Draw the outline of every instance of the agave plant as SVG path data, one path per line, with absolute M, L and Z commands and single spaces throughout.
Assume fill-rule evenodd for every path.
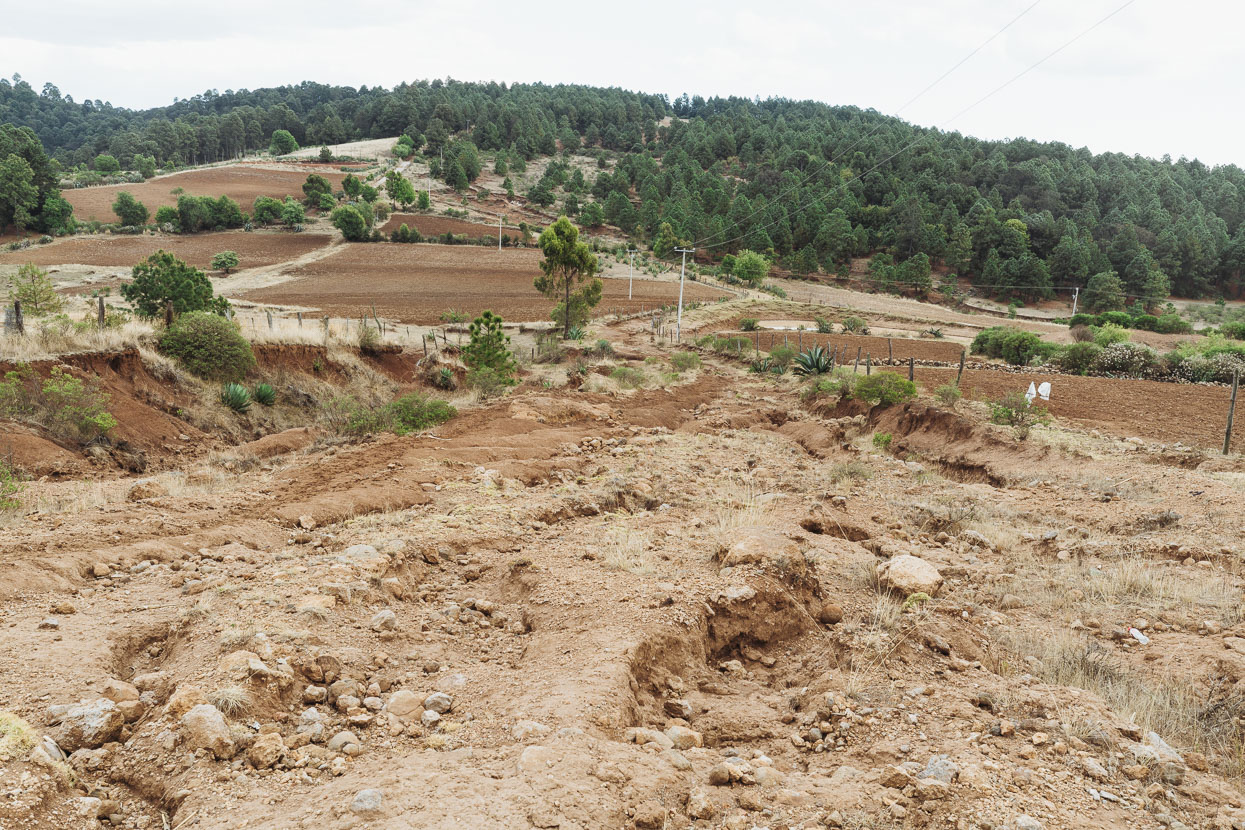
M 220 399 L 224 405 L 237 412 L 244 413 L 249 410 L 252 400 L 250 393 L 242 385 L 235 383 L 228 383 L 222 388 Z
M 796 374 L 805 375 L 819 375 L 831 371 L 832 365 L 831 355 L 821 346 L 814 346 L 795 356 L 793 369 Z
M 750 365 L 749 369 L 750 373 L 763 374 L 771 371 L 772 367 L 771 361 L 769 357 L 754 359 Z
M 581 340 L 585 337 L 587 333 L 585 329 L 579 326 L 575 326 L 570 328 L 566 339 L 571 340 Z
M 440 367 L 436 373 L 434 381 L 435 385 L 439 388 L 447 390 L 451 390 L 455 388 L 455 377 L 452 369 L 445 367 Z
M 252 398 L 257 402 L 264 406 L 271 406 L 275 403 L 276 395 L 274 388 L 268 384 L 264 383 L 260 383 L 254 387 L 251 394 Z

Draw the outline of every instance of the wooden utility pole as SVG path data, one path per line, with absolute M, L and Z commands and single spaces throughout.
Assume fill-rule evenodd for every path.
M 888 345 L 888 365 L 892 364 L 893 358 L 893 350 L 892 339 L 888 337 L 887 341 Z
M 966 355 L 966 351 L 962 351 L 959 367 L 957 374 L 955 386 L 959 388 L 961 379 L 964 368 Z
M 1229 454 L 1233 426 L 1235 405 L 1236 403 L 1240 378 L 1240 373 L 1238 369 L 1234 374 L 1232 384 L 1223 449 L 1223 455 Z
M 16 300 L 14 302 L 14 321 L 17 333 L 20 335 L 24 335 L 24 324 L 22 310 L 20 301 Z

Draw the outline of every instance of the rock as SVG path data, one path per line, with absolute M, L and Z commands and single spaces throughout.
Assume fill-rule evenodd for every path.
M 127 501 L 136 502 L 168 495 L 167 489 L 157 481 L 153 479 L 145 479 L 137 482 L 131 486 L 127 494 Z
M 301 529 L 308 530 L 312 530 L 318 525 L 312 516 L 303 514 L 298 517 L 298 525 Z
M 326 687 L 315 685 L 308 685 L 303 691 L 302 699 L 304 703 L 322 703 L 327 700 L 328 694 Z
M 108 678 L 103 685 L 102 696 L 116 703 L 121 703 L 125 701 L 135 701 L 139 700 L 140 694 L 139 690 L 133 685 L 112 678 Z
M 417 718 L 425 709 L 415 694 L 407 690 L 399 690 L 391 695 L 385 708 L 403 723 L 409 723 Z
M 879 781 L 882 786 L 893 789 L 902 789 L 912 782 L 912 777 L 910 773 L 902 767 L 892 765 L 883 769 Z
M 669 762 L 677 771 L 688 771 L 692 769 L 692 763 L 680 752 L 673 749 L 668 749 L 661 752 L 660 756 Z
M 950 785 L 938 779 L 930 778 L 922 778 L 917 781 L 915 786 L 917 797 L 922 800 L 938 800 L 945 799 L 950 793 Z
M 780 771 L 770 766 L 760 766 L 755 770 L 754 775 L 757 784 L 763 787 L 779 787 L 784 783 L 785 777 Z
M 689 728 L 680 725 L 676 725 L 666 729 L 665 734 L 672 742 L 674 749 L 683 750 L 702 746 L 703 742 L 701 734 Z
M 924 593 L 932 597 L 936 594 L 944 581 L 938 570 L 930 563 L 914 555 L 904 554 L 885 561 L 878 568 L 879 581 L 882 586 L 905 595 Z
M 98 578 L 103 578 L 107 577 L 111 574 L 112 570 L 111 566 L 106 563 L 99 562 L 92 565 L 92 575 Z
M 362 746 L 360 740 L 351 732 L 347 730 L 343 730 L 334 735 L 325 746 L 331 751 L 344 751 L 347 746 L 354 745 Z
M 424 709 L 433 711 L 439 714 L 445 714 L 453 709 L 452 698 L 448 695 L 442 692 L 435 692 L 424 699 L 423 704 Z
M 729 765 L 725 763 L 719 763 L 712 767 L 708 772 L 708 783 L 714 786 L 728 786 L 731 781 L 731 770 Z
M 111 741 L 118 740 L 125 723 L 124 715 L 113 701 L 104 698 L 93 701 L 84 701 L 68 707 L 61 716 L 60 724 L 53 737 L 63 752 L 70 753 L 80 749 L 93 749 Z
M 441 720 L 441 715 L 433 710 L 429 709 L 422 712 L 420 720 L 422 725 L 426 728 L 431 728 L 436 726 Z
M 73 799 L 74 810 L 79 815 L 89 819 L 95 819 L 101 816 L 102 812 L 103 803 L 101 799 L 94 797 L 84 796 Z
M 663 705 L 663 709 L 668 716 L 685 720 L 691 720 L 693 713 L 692 708 L 689 702 L 683 699 L 667 699 Z
M 1156 733 L 1152 731 L 1146 733 L 1144 737 L 1144 747 L 1150 751 L 1155 759 L 1161 762 L 1172 762 L 1183 763 L 1183 759 L 1178 752 L 1169 745 Z
M 259 735 L 248 749 L 246 755 L 248 761 L 257 769 L 268 769 L 280 761 L 286 750 L 282 736 L 278 733 L 273 732 Z
M 1084 773 L 1090 778 L 1096 781 L 1104 782 L 1109 780 L 1110 775 L 1103 765 L 1098 761 L 1092 757 L 1088 757 L 1081 758 L 1081 766 Z
M 72 603 L 67 600 L 60 600 L 52 605 L 50 609 L 53 613 L 63 615 L 71 615 L 75 613 L 77 609 Z
M 138 675 L 133 678 L 132 683 L 139 692 L 152 692 L 159 700 L 167 695 L 172 682 L 171 677 L 165 672 L 151 672 Z
M 1014 819 L 1012 823 L 1015 830 L 1044 830 L 1042 823 L 1026 814 L 1021 814 Z
M 1013 594 L 1005 594 L 1000 601 L 999 606 L 1001 609 L 1008 610 L 1024 607 L 1024 601 L 1019 597 Z
M 181 724 L 186 734 L 187 742 L 191 749 L 207 749 L 219 760 L 231 759 L 236 751 L 236 746 L 224 717 L 213 705 L 205 703 L 192 707 L 181 719 Z
M 634 817 L 634 823 L 637 830 L 659 830 L 666 825 L 667 812 L 660 803 L 653 801 L 645 801 L 636 807 Z
M 698 786 L 692 789 L 688 796 L 687 809 L 688 815 L 693 819 L 709 820 L 716 814 L 716 808 L 709 796 L 708 791 Z
M 830 625 L 838 624 L 843 619 L 843 611 L 840 605 L 832 603 L 828 603 L 821 606 L 818 615 L 818 621 L 823 624 Z
M 59 620 L 55 618 L 47 618 L 38 623 L 37 630 L 59 630 L 61 624 Z
M 383 808 L 383 791 L 379 789 L 363 789 L 358 792 L 352 801 L 349 808 L 351 812 L 364 817 L 373 817 L 380 814 Z
M 396 616 L 393 611 L 386 609 L 375 614 L 371 619 L 369 624 L 371 629 L 378 632 L 383 631 L 391 631 L 397 629 L 397 623 Z
M 521 720 L 515 724 L 511 731 L 513 738 L 517 741 L 524 742 L 532 738 L 537 738 L 545 735 L 549 733 L 549 727 L 537 722 L 529 720 Z
M 649 743 L 655 743 L 663 749 L 672 749 L 674 745 L 672 739 L 665 734 L 654 729 L 642 727 L 636 727 L 627 730 L 626 735 L 626 739 L 642 746 Z
M 962 533 L 960 538 L 974 547 L 983 547 L 991 550 L 992 546 L 986 537 L 978 531 L 968 530 Z
M 147 710 L 146 704 L 140 700 L 127 700 L 119 703 L 117 705 L 127 723 L 131 723 L 135 722 L 143 717 Z
M 179 718 L 194 707 L 207 702 L 206 695 L 197 687 L 190 684 L 181 684 L 173 693 L 165 707 L 165 714 L 175 718 Z
M 734 567 L 742 565 L 754 565 L 769 566 L 782 573 L 792 575 L 802 575 L 808 566 L 797 544 L 773 528 L 763 527 L 745 527 L 734 533 L 736 541 L 719 549 L 718 554 L 721 567 Z
M 929 761 L 926 766 L 916 777 L 920 779 L 934 779 L 950 786 L 959 774 L 959 767 L 945 755 L 935 755 Z

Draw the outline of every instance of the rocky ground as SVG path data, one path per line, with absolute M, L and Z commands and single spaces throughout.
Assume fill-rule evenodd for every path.
M 665 376 L 664 387 L 621 392 L 536 386 L 465 414 L 428 435 L 350 443 L 294 441 L 279 455 L 189 461 L 177 489 L 164 479 L 107 481 L 98 504 L 74 513 L 29 516 L 0 534 L 0 827 L 6 828 L 965 828 L 1245 828 L 1240 781 L 1245 632 L 1241 610 L 1242 466 L 1119 435 L 1091 434 L 1060 424 L 1036 429 L 1025 443 L 985 421 L 980 403 L 947 408 L 925 400 L 874 411 L 801 398 L 796 381 L 764 379 L 716 358 L 676 377 L 638 320 L 602 330 L 635 365 Z

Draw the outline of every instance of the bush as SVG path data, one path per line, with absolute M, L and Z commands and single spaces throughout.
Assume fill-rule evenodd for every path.
M 1132 325 L 1133 317 L 1124 311 L 1107 311 L 1098 315 L 1097 322 L 1099 326 L 1110 324 L 1126 328 Z
M 1140 377 L 1150 371 L 1158 360 L 1155 351 L 1141 344 L 1129 342 L 1118 342 L 1105 347 L 1095 360 L 1091 371 L 1096 374 Z
M 40 425 L 59 439 L 89 442 L 111 431 L 118 423 L 107 410 L 109 395 L 101 392 L 94 383 L 88 383 L 67 373 L 59 367 L 53 367 L 48 377 L 41 381 L 28 364 L 19 364 L 16 370 L 7 372 L 0 384 L 0 418 L 10 418 Z
M 844 333 L 867 335 L 869 331 L 866 321 L 860 317 L 850 316 L 841 321 L 841 323 Z
M 769 359 L 772 364 L 784 370 L 792 363 L 797 353 L 794 348 L 785 345 L 783 346 L 777 346 L 770 351 L 769 355 Z
M 228 275 L 232 269 L 239 267 L 239 258 L 236 252 L 232 251 L 221 251 L 212 257 L 210 265 L 214 270 L 222 271 Z
M 645 379 L 643 372 L 634 368 L 628 367 L 617 367 L 611 372 L 610 376 L 620 387 L 631 389 L 639 388 L 644 385 Z
M 995 326 L 983 330 L 976 335 L 970 347 L 970 353 L 984 355 L 988 357 L 999 357 L 1001 353 L 1001 345 L 1003 337 L 1011 330 L 1000 326 Z
M 1238 340 L 1245 340 L 1245 322 L 1235 322 L 1221 325 L 1219 328 L 1220 333 L 1226 337 Z
M 121 296 L 132 304 L 140 316 L 156 319 L 164 314 L 167 304 L 171 302 L 175 313 L 184 314 L 188 312 L 207 311 L 223 314 L 230 308 L 228 302 L 224 297 L 214 296 L 211 282 L 205 274 L 163 250 L 159 250 L 132 269 L 132 281 L 121 286 Z
M 742 331 L 751 332 L 757 330 L 759 321 L 755 318 L 743 318 L 740 322 L 740 328 Z
M 694 352 L 688 351 L 679 351 L 671 355 L 670 360 L 672 366 L 675 370 L 680 372 L 694 369 L 698 369 L 701 365 L 701 361 L 699 355 Z
M 992 423 L 1015 427 L 1018 439 L 1023 440 L 1027 438 L 1032 425 L 1047 422 L 1048 418 L 1046 408 L 1036 405 L 1019 392 L 1013 392 L 996 401 L 990 403 Z
M 237 324 L 218 315 L 200 312 L 182 314 L 161 337 L 158 344 L 159 351 L 175 359 L 195 376 L 211 381 L 237 381 L 255 366 L 255 360 L 249 343 L 242 334 Z
M 1092 342 L 1094 338 L 1094 332 L 1088 325 L 1078 325 L 1070 329 L 1070 334 L 1074 342 L 1078 343 L 1087 342 Z
M 1093 342 L 1076 342 L 1062 349 L 1052 358 L 1051 363 L 1062 371 L 1070 372 L 1083 375 L 1088 373 L 1095 363 L 1102 351 L 1102 347 Z
M 1154 331 L 1158 333 L 1169 334 L 1190 334 L 1193 330 L 1192 324 L 1182 318 L 1178 314 L 1172 313 L 1166 313 L 1156 318 Z M 1241 331 L 1245 335 L 1245 324 L 1237 324 L 1242 326 Z
M 814 320 L 817 333 L 828 334 L 833 333 L 833 324 L 829 321 L 821 317 L 815 317 Z
M 1130 336 L 1126 328 L 1113 323 L 1106 322 L 1100 325 L 1093 332 L 1094 336 L 1093 341 L 1103 349 L 1115 343 L 1125 342 L 1129 340 Z
M 1013 365 L 1026 365 L 1040 351 L 1042 341 L 1037 335 L 1030 332 L 1013 330 L 1004 335 L 999 343 L 1000 356 L 1009 363 Z
M 1098 316 L 1093 314 L 1079 313 L 1072 316 L 1069 320 L 1068 324 L 1070 328 L 1094 326 L 1098 324 Z
M 445 422 L 453 418 L 457 413 L 456 408 L 442 400 L 429 398 L 418 393 L 409 393 L 388 404 L 383 410 L 386 422 L 386 428 L 401 436 L 413 431 L 420 431 Z
M 889 451 L 891 445 L 893 440 L 893 435 L 890 433 L 875 433 L 872 438 L 872 446 L 885 452 Z
M 240 413 L 245 413 L 249 410 L 252 401 L 250 393 L 242 385 L 235 383 L 228 383 L 223 386 L 219 397 L 222 404 L 234 411 Z
M 878 372 L 871 375 L 857 377 L 853 390 L 853 396 L 875 405 L 890 406 L 916 397 L 917 393 L 915 384 L 897 374 L 889 372 Z
M 20 503 L 15 497 L 23 488 L 18 473 L 12 467 L 7 458 L 0 458 L 0 511 L 13 510 L 20 507 Z
M 953 384 L 945 384 L 936 388 L 934 392 L 937 399 L 945 406 L 954 406 L 962 397 L 962 393 L 960 389 Z
M 370 355 L 374 355 L 379 353 L 381 349 L 381 342 L 379 330 L 370 324 L 366 323 L 359 329 L 358 344 L 361 353 Z
M 488 367 L 468 369 L 466 377 L 467 386 L 473 390 L 482 399 L 487 399 L 500 395 L 508 388 L 518 382 L 513 378 Z

